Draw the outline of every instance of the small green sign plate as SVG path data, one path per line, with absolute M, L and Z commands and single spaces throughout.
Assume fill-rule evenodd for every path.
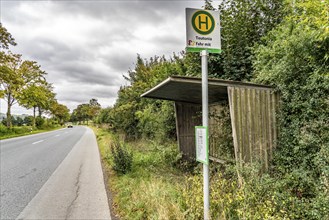
M 204 126 L 195 126 L 195 131 L 196 149 L 196 160 L 203 163 L 207 165 L 209 164 L 209 155 L 208 136 L 208 127 Z

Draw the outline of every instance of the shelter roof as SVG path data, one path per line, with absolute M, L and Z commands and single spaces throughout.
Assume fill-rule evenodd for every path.
M 142 97 L 175 101 L 193 103 L 198 104 L 202 104 L 202 87 L 201 78 L 193 77 L 171 76 L 148 91 L 141 95 Z M 238 87 L 258 89 L 273 90 L 273 87 L 269 86 L 252 83 L 248 83 L 244 82 L 208 78 L 208 92 L 209 104 L 217 102 L 221 100 L 227 100 L 228 96 L 227 87 Z

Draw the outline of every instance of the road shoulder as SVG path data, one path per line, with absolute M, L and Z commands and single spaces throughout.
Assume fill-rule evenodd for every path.
M 105 189 L 102 169 L 99 157 L 99 152 L 95 136 L 89 127 L 79 142 L 75 145 L 71 151 L 36 195 L 16 219 L 111 219 L 108 203 L 107 195 Z

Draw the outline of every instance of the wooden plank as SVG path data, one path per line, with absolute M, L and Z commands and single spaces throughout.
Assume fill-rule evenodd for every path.
M 244 89 L 244 102 L 243 100 L 244 106 L 244 115 L 245 121 L 243 121 L 244 125 L 244 132 L 245 140 L 244 147 L 246 154 L 246 156 L 245 157 L 247 162 L 250 162 L 250 157 L 251 159 L 252 155 L 250 151 L 250 136 L 249 138 L 250 129 L 249 131 L 250 125 L 249 109 L 248 102 L 249 97 L 248 90 L 250 89 Z
M 256 110 L 257 108 L 256 112 L 257 120 L 256 119 L 257 126 L 256 137 L 257 143 L 256 148 L 257 146 L 257 156 L 260 158 L 258 159 L 262 158 L 262 151 L 261 153 L 262 143 L 261 144 L 262 133 L 261 135 L 262 130 L 261 125 L 262 127 L 261 120 L 261 95 L 259 90 L 256 90 Z
M 241 128 L 241 136 L 242 144 L 241 142 L 242 154 L 242 160 L 246 162 L 249 162 L 249 158 L 250 156 L 248 148 L 249 144 L 248 145 L 247 126 L 247 114 L 246 116 L 247 111 L 246 100 L 247 102 L 246 95 L 246 89 L 244 88 L 239 88 L 240 92 L 240 96 L 241 108 L 240 107 L 241 120 L 239 125 Z
M 267 117 L 268 123 L 268 139 L 269 157 L 269 161 L 271 161 L 273 152 L 273 131 L 272 126 L 273 128 L 272 116 L 273 112 L 272 111 L 272 107 L 273 103 L 271 101 L 271 95 L 272 95 L 270 91 L 269 91 L 265 93 L 267 93 L 268 111 L 268 119 Z
M 255 147 L 257 146 L 256 141 L 255 134 L 256 136 L 256 129 L 255 131 L 256 127 L 256 90 L 254 89 L 252 89 L 252 100 L 251 98 L 252 104 L 252 108 L 251 106 L 252 112 L 251 120 L 252 128 L 252 141 L 251 139 L 252 147 L 252 155 L 254 155 L 255 151 Z
M 277 110 L 279 109 L 277 107 L 278 105 L 276 97 L 277 95 L 274 93 L 273 92 L 272 99 L 273 104 L 272 106 L 273 116 L 272 114 L 273 128 L 273 148 L 276 148 L 277 144 L 277 119 L 276 121 L 278 112 Z
M 253 129 L 252 128 L 252 111 L 251 113 L 252 107 L 251 105 L 252 101 L 252 91 L 251 89 L 247 89 L 247 101 L 248 117 L 248 134 L 249 144 L 248 149 L 249 147 L 249 152 L 250 158 L 249 156 L 249 161 L 252 162 L 253 154 L 253 147 L 252 142 L 253 144 L 252 137 L 253 136 L 252 133 Z
M 242 142 L 242 129 L 240 125 L 241 123 L 242 118 L 241 111 L 241 90 L 239 88 L 235 87 L 234 89 L 236 97 L 235 95 L 235 97 L 237 105 L 237 108 L 235 110 L 237 117 L 236 125 L 237 129 L 238 146 L 239 158 L 240 161 L 243 161 L 242 155 L 243 153 Z
M 174 102 L 175 116 L 176 132 L 178 143 L 178 148 L 180 151 L 180 140 L 179 136 L 180 138 L 179 133 L 179 122 L 178 117 L 179 119 L 178 107 L 178 103 L 176 102 Z
M 262 113 L 263 133 L 263 153 L 264 157 L 262 161 L 263 162 L 265 166 L 265 170 L 269 169 L 268 168 L 268 124 L 268 119 L 267 110 L 268 106 L 267 99 L 266 95 L 267 95 L 266 91 L 262 91 L 262 95 L 263 105 Z
M 215 147 L 216 141 L 215 134 L 217 127 L 216 129 L 215 117 L 214 119 L 215 113 L 214 114 L 215 108 L 215 106 L 213 105 L 209 105 L 209 155 L 215 156 Z
M 218 163 L 225 164 L 226 162 L 225 161 L 212 156 L 209 156 L 209 159 Z
M 245 141 L 246 143 L 245 136 L 245 118 L 244 99 L 245 91 L 244 93 L 244 88 L 236 88 L 239 92 L 239 100 L 240 106 L 238 110 L 239 112 L 239 123 L 237 126 L 239 127 L 240 133 L 240 143 L 241 155 L 240 159 L 243 161 L 246 161 L 246 150 Z
M 237 134 L 238 140 L 238 144 L 239 160 L 242 161 L 243 161 L 243 141 L 242 126 L 240 126 L 242 121 L 241 101 L 241 90 L 238 88 L 234 88 L 234 89 L 236 96 L 235 95 L 237 106 L 236 110 L 237 116 L 237 120 L 238 118 L 236 125 L 238 133 Z
M 236 123 L 236 117 L 235 113 L 236 103 L 234 97 L 234 88 L 229 86 L 227 87 L 228 93 L 229 103 L 230 113 L 232 129 L 232 133 L 234 148 L 235 158 L 238 163 L 238 153 L 239 155 L 238 148 L 237 134 Z

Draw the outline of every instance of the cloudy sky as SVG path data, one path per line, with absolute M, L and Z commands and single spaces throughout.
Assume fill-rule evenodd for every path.
M 13 52 L 23 54 L 23 59 L 37 61 L 48 74 L 47 80 L 54 85 L 58 101 L 66 105 L 72 110 L 79 104 L 86 103 L 92 98 L 97 98 L 103 108 L 114 104 L 117 96 L 117 92 L 120 86 L 127 84 L 122 77 L 129 69 L 133 68 L 138 53 L 145 59 L 157 55 L 164 55 L 168 57 L 175 52 L 179 52 L 185 49 L 185 8 L 201 8 L 204 4 L 204 0 L 176 1 L 152 1 L 148 0 L 142 1 L 137 0 L 125 1 L 99 0 L 81 1 L 71 0 L 45 1 L 41 0 L 29 1 L 0 0 L 0 14 L 1 22 L 14 37 L 18 45 L 10 48 Z M 12 114 L 30 113 L 16 104 L 12 110 Z M 0 112 L 6 113 L 6 105 L 2 99 Z M 213 5 L 217 7 L 219 1 L 213 1 Z

